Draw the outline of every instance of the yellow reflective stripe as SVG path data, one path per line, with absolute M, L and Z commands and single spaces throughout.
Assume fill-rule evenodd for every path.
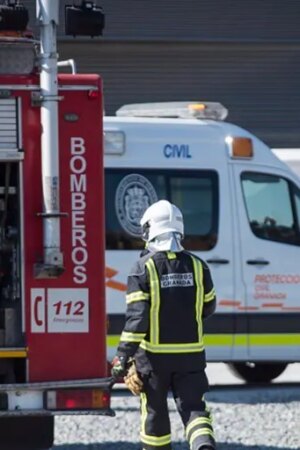
M 205 406 L 205 411 L 209 413 L 209 416 L 211 414 L 210 409 L 206 403 Z M 204 399 L 204 395 L 202 399 L 203 401 Z M 211 419 L 211 416 L 210 417 Z
M 156 446 L 162 446 L 171 443 L 171 436 L 170 434 L 163 436 L 158 437 L 146 435 L 146 431 L 147 409 L 147 397 L 145 393 L 141 393 L 140 395 L 141 399 L 141 427 L 140 436 L 141 440 L 144 444 Z
M 196 287 L 196 301 L 195 310 L 196 318 L 198 325 L 198 339 L 202 346 L 203 344 L 203 338 L 202 321 L 203 299 L 203 295 L 204 291 L 203 286 L 203 269 L 202 265 L 200 261 L 193 257 L 192 257 Z
M 186 435 L 188 435 L 191 430 L 194 426 L 205 424 L 213 425 L 212 424 L 212 420 L 209 418 L 203 417 L 199 417 L 193 420 L 193 421 L 189 423 L 186 429 Z
M 154 344 L 159 344 L 159 316 L 160 300 L 159 281 L 154 262 L 151 257 L 146 263 L 146 267 L 148 268 L 150 279 L 151 306 L 150 309 L 150 342 Z
M 204 302 L 208 302 L 214 299 L 215 295 L 215 289 L 213 288 L 210 292 L 205 294 L 204 298 Z
M 231 334 L 222 334 L 214 335 L 216 334 L 212 335 L 205 335 L 204 338 L 204 342 L 205 346 L 231 346 L 233 345 L 233 341 L 235 338 L 235 336 Z M 120 335 L 107 335 L 106 338 L 106 343 L 108 347 L 117 347 L 120 340 Z M 247 338 L 245 334 L 245 342 Z M 148 343 L 144 345 L 150 345 L 150 343 Z M 242 345 L 247 345 L 245 344 L 239 344 Z
M 127 304 L 138 301 L 149 300 L 151 294 L 145 293 L 142 291 L 136 291 L 126 295 L 126 302 Z
M 233 346 L 234 341 L 234 335 L 232 334 L 205 334 L 203 340 L 204 338 L 204 345 L 208 347 L 211 346 L 219 346 L 223 347 L 228 346 Z
M 176 259 L 177 255 L 176 257 L 176 253 L 172 252 L 167 252 L 167 257 L 169 260 Z
M 109 347 L 116 347 L 118 344 L 120 340 L 120 335 L 107 335 L 106 338 L 106 345 Z
M 141 342 L 144 337 L 145 337 L 146 333 L 135 333 L 123 331 L 121 335 L 120 340 L 122 342 Z
M 27 349 L 21 350 L 23 349 L 10 349 L 12 348 L 4 349 L 2 348 L 0 351 L 0 358 L 26 358 L 27 356 Z
M 249 335 L 245 334 L 235 334 L 237 335 L 232 335 L 232 341 L 231 345 L 240 346 L 248 346 Z
M 295 345 L 299 345 L 300 343 L 300 334 L 257 334 L 253 335 L 249 334 L 248 337 L 249 341 L 249 345 L 253 346 L 257 345 L 262 346 L 266 345 L 264 346 L 289 345 L 293 346 Z
M 260 346 L 281 346 L 285 347 L 292 346 L 300 346 L 300 334 L 235 334 L 206 334 L 204 337 L 204 341 L 205 347 L 216 347 L 241 346 L 239 347 L 251 345 L 251 347 Z M 115 347 L 119 344 L 120 337 L 119 335 L 107 335 L 106 343 L 110 347 Z M 0 357 L 7 357 L 5 353 Z M 26 357 L 26 354 L 25 354 L 19 355 Z M 150 345 L 148 342 L 146 345 Z
M 204 350 L 204 346 L 197 342 L 197 343 L 175 344 L 158 344 L 156 345 L 144 340 L 140 343 L 140 347 L 153 353 L 185 353 L 200 352 Z
M 259 346 L 300 346 L 300 334 L 283 334 L 273 333 L 271 334 L 240 334 L 232 335 L 232 345 L 239 346 L 248 346 L 252 347 Z
M 147 398 L 145 393 L 141 393 L 140 395 L 141 401 L 141 434 L 145 434 L 145 426 L 147 415 Z
M 212 430 L 208 428 L 203 428 L 201 429 L 195 430 L 192 434 L 189 441 L 190 446 L 192 446 L 193 441 L 199 436 L 204 435 L 209 435 L 213 438 L 214 438 L 214 434 Z
M 170 434 L 163 436 L 156 437 L 156 436 L 147 435 L 143 433 L 141 433 L 140 436 L 141 440 L 144 444 L 156 446 L 162 446 L 167 445 L 171 443 L 171 434 Z

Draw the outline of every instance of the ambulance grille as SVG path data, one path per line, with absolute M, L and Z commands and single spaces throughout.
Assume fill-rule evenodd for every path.
M 8 150 L 12 149 L 17 150 L 18 148 L 18 141 L 17 118 L 17 99 L 0 99 L 0 150 Z

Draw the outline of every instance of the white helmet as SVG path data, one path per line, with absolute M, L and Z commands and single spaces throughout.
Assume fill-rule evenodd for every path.
M 142 227 L 143 235 L 143 239 L 148 242 L 163 234 L 171 232 L 179 233 L 182 238 L 184 234 L 184 230 L 183 217 L 181 211 L 177 207 L 166 200 L 161 200 L 157 202 L 152 204 L 144 213 L 140 221 Z

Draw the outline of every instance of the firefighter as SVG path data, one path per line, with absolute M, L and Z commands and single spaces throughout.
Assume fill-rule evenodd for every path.
M 174 205 L 165 200 L 160 200 L 149 207 L 145 212 L 140 222 L 143 230 L 143 238 L 146 242 L 147 251 L 135 264 L 128 277 L 128 286 L 126 298 L 127 308 L 125 325 L 121 335 L 116 357 L 113 359 L 112 376 L 125 376 L 128 371 L 129 361 L 134 357 L 136 368 L 142 385 L 141 400 L 141 439 L 143 450 L 171 450 L 171 432 L 167 401 L 168 390 L 171 390 L 179 413 L 185 428 L 185 434 L 191 450 L 212 450 L 216 449 L 212 424 L 212 417 L 203 397 L 209 386 L 205 371 L 206 363 L 203 339 L 203 320 L 215 312 L 216 302 L 215 291 L 208 266 L 199 258 L 183 249 L 181 241 L 184 235 L 184 225 L 181 211 Z

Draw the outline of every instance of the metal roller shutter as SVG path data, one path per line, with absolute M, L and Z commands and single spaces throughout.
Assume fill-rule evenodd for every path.
M 59 47 L 60 59 L 75 58 L 79 72 L 90 72 L 101 73 L 104 81 L 106 114 L 113 114 L 122 104 L 138 102 L 182 100 L 206 100 L 222 102 L 229 110 L 228 120 L 250 130 L 272 147 L 300 147 L 300 44 L 276 44 L 198 43 L 169 42 L 154 43 L 148 42 L 140 43 L 128 42 L 116 43 L 108 42 L 89 44 L 78 42 L 76 46 L 68 42 L 61 42 Z
M 104 39 L 161 39 L 184 40 L 188 39 L 201 40 L 233 40 L 237 41 L 248 40 L 300 40 L 299 18 L 300 10 L 300 4 L 298 0 L 184 0 L 96 0 L 97 4 L 102 6 L 106 15 L 106 23 L 104 35 Z M 62 37 L 64 34 L 64 9 L 66 4 L 72 4 L 74 0 L 60 0 L 60 23 L 57 31 Z M 30 24 L 33 29 L 37 31 L 35 16 L 35 0 L 23 0 L 25 5 L 30 8 Z M 82 0 L 75 0 L 75 4 L 80 5 Z

